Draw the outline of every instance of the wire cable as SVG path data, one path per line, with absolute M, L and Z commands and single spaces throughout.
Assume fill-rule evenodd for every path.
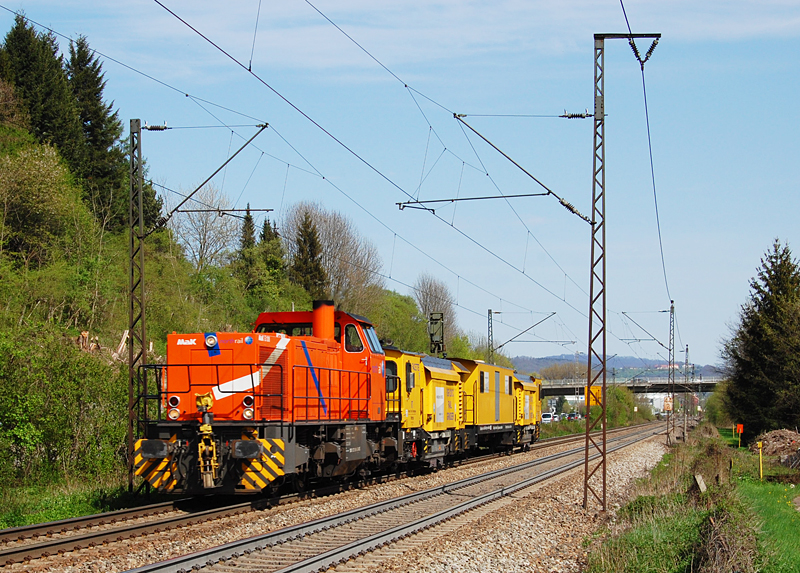
M 153 1 L 223 54 L 238 66 L 243 69 L 271 91 L 288 105 L 304 117 L 385 181 L 411 199 L 414 197 L 390 178 L 326 129 L 254 72 L 250 70 L 234 57 L 158 0 Z M 432 214 L 438 219 L 451 227 L 468 240 L 511 268 L 520 272 L 517 267 L 461 230 L 448 224 L 440 215 Z M 552 291 L 528 275 L 524 274 L 526 278 L 556 298 L 560 300 L 562 299 Z M 561 301 L 587 319 L 588 315 L 577 308 L 569 302 Z M 419 94 L 429 100 L 434 101 L 423 94 Z
M 157 0 L 153 0 L 163 8 L 239 66 L 246 70 L 261 83 L 322 131 L 357 158 L 390 184 L 410 198 L 414 198 L 410 194 L 333 135 L 276 90 L 251 70 L 247 69 L 244 65 Z M 230 127 L 199 103 L 203 103 L 261 123 L 261 119 L 188 93 L 99 51 L 92 49 L 92 53 L 96 54 L 129 70 L 190 99 L 226 127 Z M 483 292 L 501 301 L 505 300 L 501 297 L 465 278 L 400 235 L 401 240 L 426 257 L 458 278 L 459 282 L 463 279 L 466 283 Z M 310 174 L 314 174 L 326 181 L 362 209 L 374 219 L 393 232 L 386 224 L 370 212 L 312 166 L 315 173 L 310 172 L 282 160 L 259 149 L 263 153 L 269 157 L 287 164 L 287 181 L 289 166 Z M 4 6 L 0 5 L 3 10 L 22 17 L 26 20 L 62 38 L 73 42 L 72 38 Z M 449 113 L 453 112 L 434 100 L 410 86 L 406 86 L 415 101 L 414 93 Z M 160 188 L 179 195 L 184 199 L 176 209 L 190 200 L 195 201 L 208 207 L 214 208 L 196 200 L 191 195 L 186 195 L 159 184 L 152 183 Z M 516 267 L 475 240 L 453 226 L 449 225 L 471 241 L 516 270 Z M 310 162 L 292 145 L 270 125 L 271 129 L 310 166 Z M 531 277 L 522 273 L 527 278 L 561 301 L 558 296 Z M 506 300 L 507 304 L 530 311 L 535 312 L 520 305 Z M 583 313 L 573 306 L 567 305 L 585 317 Z M 469 310 L 479 316 L 484 314 Z M 467 162 L 462 163 L 476 168 Z M 230 215 L 239 218 L 243 218 L 237 215 Z M 437 216 L 441 220 L 447 224 L 444 220 Z M 171 216 L 175 210 L 168 215 Z M 237 136 L 244 138 L 237 133 Z
M 257 34 L 258 26 L 260 15 L 261 4 L 261 0 L 259 1 L 253 37 L 253 41 L 251 51 L 250 59 L 248 69 L 252 69 L 252 63 L 254 52 Z

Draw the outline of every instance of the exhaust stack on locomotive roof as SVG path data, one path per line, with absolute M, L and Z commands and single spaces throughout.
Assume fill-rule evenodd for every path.
M 331 300 L 315 300 L 313 304 L 312 329 L 313 335 L 318 338 L 325 339 L 334 339 L 334 302 Z

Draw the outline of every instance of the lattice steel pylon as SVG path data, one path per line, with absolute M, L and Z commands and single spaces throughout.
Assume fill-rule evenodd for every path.
M 490 309 L 488 309 L 488 338 L 487 361 L 490 365 L 494 363 L 494 353 L 493 330 L 493 316 L 492 318 L 493 311 Z
M 674 334 L 674 301 L 670 300 L 670 318 L 669 341 L 669 346 L 668 383 L 670 390 L 672 408 L 668 413 L 668 426 L 667 441 L 670 443 L 675 434 L 675 414 L 677 405 L 675 401 L 675 379 L 674 375 L 675 359 Z
M 134 484 L 133 461 L 134 442 L 140 430 L 136 427 L 138 422 L 137 409 L 138 395 L 141 388 L 140 371 L 139 367 L 146 364 L 146 351 L 145 346 L 146 336 L 144 274 L 144 256 L 143 241 L 145 230 L 143 203 L 143 173 L 141 143 L 141 121 L 133 118 L 130 122 L 130 172 L 129 215 L 129 312 L 128 345 L 129 386 L 128 417 L 128 489 L 132 493 Z
M 583 507 L 588 509 L 589 491 L 606 511 L 606 342 L 606 310 L 605 215 L 605 147 L 604 128 L 605 124 L 604 103 L 604 36 L 595 34 L 594 39 L 594 59 L 595 63 L 594 86 L 594 128 L 592 201 L 591 258 L 590 281 L 589 337 L 586 397 L 585 470 Z M 600 469 L 603 488 L 599 494 L 589 481 Z M 599 403 L 601 410 L 600 415 L 593 419 L 589 412 L 592 402 Z M 599 444 L 591 433 L 599 423 L 603 435 Z M 590 453 L 592 449 L 599 453 L 599 460 L 590 470 Z M 601 381 L 600 396 L 595 395 L 596 381 Z M 596 359 L 599 367 L 595 373 L 593 366 Z
M 586 398 L 585 465 L 583 508 L 588 509 L 590 491 L 602 508 L 606 512 L 606 286 L 605 164 L 604 61 L 604 40 L 610 39 L 658 38 L 661 34 L 594 34 L 594 128 L 591 230 L 591 260 L 589 302 L 589 332 Z M 600 415 L 594 419 L 590 416 L 590 394 L 600 406 Z M 598 425 L 602 426 L 599 443 L 592 431 Z M 600 471 L 601 486 L 589 482 Z M 591 451 L 597 452 L 596 462 L 590 466 Z M 599 397 L 592 388 L 596 387 L 600 384 Z

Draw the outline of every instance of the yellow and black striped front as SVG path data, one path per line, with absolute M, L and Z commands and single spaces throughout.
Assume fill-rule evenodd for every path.
M 262 452 L 259 459 L 246 459 L 242 461 L 242 476 L 239 487 L 248 490 L 258 491 L 266 487 L 271 482 L 277 478 L 284 475 L 285 452 L 285 445 L 283 440 L 266 438 L 256 440 L 262 444 Z
M 178 485 L 178 479 L 176 461 L 172 455 L 158 458 L 148 458 L 144 457 L 142 444 L 147 440 L 141 439 L 136 442 L 134 449 L 134 471 L 135 475 L 141 476 L 153 487 L 160 491 L 171 491 Z M 177 439 L 175 435 L 167 442 L 173 442 Z

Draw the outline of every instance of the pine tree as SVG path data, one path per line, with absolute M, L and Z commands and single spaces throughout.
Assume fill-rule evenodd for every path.
M 289 273 L 290 281 L 304 288 L 313 299 L 321 299 L 325 298 L 327 278 L 321 262 L 321 245 L 316 227 L 309 213 L 305 212 L 297 232 L 296 243 L 296 252 Z
M 4 79 L 14 85 L 16 96 L 21 100 L 28 112 L 32 132 L 39 141 L 55 145 L 74 173 L 79 173 L 84 157 L 84 149 L 77 106 L 69 85 L 55 36 L 51 33 L 37 34 L 32 25 L 28 25 L 24 17 L 17 14 L 13 27 L 6 36 L 2 47 Z
M 123 130 L 117 112 L 102 99 L 106 84 L 101 62 L 89 47 L 87 39 L 82 35 L 74 42 L 70 42 L 70 57 L 66 65 L 69 84 L 75 99 L 80 119 L 85 150 L 85 160 L 76 174 L 82 178 L 87 200 L 98 218 L 110 218 L 117 227 L 127 216 L 127 202 L 128 192 L 125 183 L 129 163 L 119 142 Z
M 724 343 L 722 354 L 730 380 L 724 399 L 726 409 L 734 422 L 743 423 L 746 437 L 752 437 L 763 431 L 800 425 L 800 267 L 787 246 L 782 246 L 777 239 L 763 258 L 756 277 L 751 280 L 751 292 L 747 303 L 742 306 L 739 323 L 730 339 Z
M 286 254 L 281 237 L 278 233 L 277 228 L 271 223 L 269 219 L 265 219 L 259 238 L 258 249 L 267 272 L 276 281 L 285 278 L 285 262 Z
M 276 227 L 272 225 L 268 217 L 264 222 L 262 228 L 259 238 L 260 243 L 266 243 L 275 239 L 279 237 Z
M 254 220 L 250 211 L 250 205 L 248 202 L 246 209 L 246 213 L 242 225 L 242 233 L 240 241 L 240 256 L 246 252 L 253 249 L 256 245 Z
M 239 249 L 236 254 L 236 260 L 234 266 L 234 273 L 244 285 L 245 291 L 249 292 L 256 288 L 262 281 L 261 273 L 257 262 L 257 258 L 255 236 L 255 226 L 248 202 L 245 216 L 242 223 Z

